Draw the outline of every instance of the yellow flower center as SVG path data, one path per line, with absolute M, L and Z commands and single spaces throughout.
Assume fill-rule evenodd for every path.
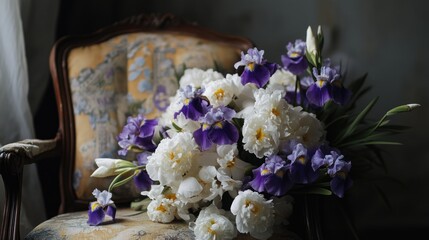
M 91 203 L 91 212 L 94 212 L 96 209 L 97 208 L 100 206 L 98 202 L 95 202 Z
M 170 160 L 174 160 L 175 156 L 174 152 L 170 152 L 169 154 L 169 158 Z
M 326 84 L 326 81 L 322 79 L 320 79 L 316 81 L 316 83 L 320 89 L 321 88 Z
M 166 194 L 163 196 L 167 199 L 169 199 L 175 201 L 177 197 L 176 196 L 174 193 L 168 193 L 170 194 Z
M 214 94 L 217 100 L 222 100 L 224 98 L 224 94 L 225 94 L 223 89 L 221 88 L 217 89 L 214 93 Z
M 221 121 L 216 122 L 214 125 L 216 128 L 221 128 L 219 129 L 223 128 L 223 125 Z
M 280 111 L 276 108 L 272 108 L 271 113 L 272 111 L 272 114 L 278 117 L 280 115 Z
M 226 168 L 231 168 L 235 166 L 235 158 L 227 162 L 226 166 L 228 167 Z
M 297 161 L 303 165 L 305 165 L 307 161 L 306 157 L 304 156 L 299 156 L 297 159 Z
M 247 67 L 250 71 L 254 71 L 255 67 L 255 64 L 253 62 L 248 64 L 247 63 Z
M 295 58 L 301 55 L 300 54 L 299 52 L 292 52 L 289 56 L 292 58 Z
M 162 205 L 164 204 L 160 204 L 155 210 L 159 211 L 164 213 L 165 212 L 168 210 Z
M 256 139 L 259 141 L 263 140 L 265 136 L 264 132 L 263 132 L 262 128 L 258 128 L 260 129 L 257 129 L 256 134 Z
M 246 208 L 250 208 L 250 210 L 253 214 L 257 214 L 259 211 L 259 207 L 256 205 L 251 201 L 247 199 L 245 202 L 245 206 Z
M 280 170 L 275 173 L 278 177 L 283 178 L 284 174 L 285 174 L 283 170 Z
M 186 98 L 184 101 L 184 105 L 189 105 L 190 101 L 190 99 Z
M 262 177 L 263 176 L 271 173 L 271 171 L 267 169 L 263 169 L 261 172 Z

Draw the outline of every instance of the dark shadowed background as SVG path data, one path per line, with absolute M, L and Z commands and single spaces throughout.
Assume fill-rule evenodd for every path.
M 285 44 L 298 38 L 305 40 L 306 28 L 310 25 L 314 28 L 321 24 L 325 33 L 325 55 L 342 62 L 347 66 L 350 79 L 368 73 L 368 83 L 374 87 L 361 101 L 360 109 L 376 96 L 381 96 L 370 117 L 377 118 L 396 105 L 407 103 L 420 103 L 422 107 L 411 113 L 395 116 L 394 123 L 413 127 L 393 140 L 403 142 L 403 146 L 385 147 L 386 171 L 375 167 L 365 180 L 357 181 L 341 202 L 322 199 L 322 224 L 328 239 L 349 239 L 351 235 L 346 225 L 346 218 L 335 205 L 339 204 L 343 206 L 346 214 L 360 239 L 375 239 L 380 237 L 394 239 L 413 239 L 421 234 L 425 235 L 429 225 L 429 131 L 427 124 L 429 119 L 429 73 L 428 60 L 429 18 L 427 1 L 373 0 L 348 1 L 332 0 L 321 1 L 315 0 L 302 1 L 282 0 L 260 1 L 256 0 L 240 1 L 219 0 L 215 1 L 181 0 L 139 0 L 105 1 L 71 0 L 53 1 L 45 0 L 27 6 L 25 10 L 35 13 L 29 15 L 39 21 L 23 20 L 30 74 L 30 101 L 34 116 L 37 138 L 50 138 L 54 136 L 58 126 L 55 101 L 48 71 L 48 54 L 54 40 L 64 35 L 89 33 L 126 17 L 142 13 L 173 13 L 181 17 L 217 31 L 246 37 L 252 40 L 259 49 L 264 49 L 268 60 L 280 63 L 280 55 L 285 53 Z M 38 165 L 40 178 L 42 182 L 48 217 L 55 215 L 59 204 L 57 177 L 59 162 L 54 159 Z

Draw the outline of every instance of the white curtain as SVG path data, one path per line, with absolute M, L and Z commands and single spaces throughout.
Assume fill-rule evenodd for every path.
M 0 111 L 1 115 L 0 120 L 0 145 L 4 145 L 8 143 L 28 138 L 34 138 L 34 133 L 32 121 L 32 116 L 27 98 L 29 88 L 29 84 L 22 23 L 20 11 L 19 1 L 13 0 L 0 0 Z M 35 165 L 25 166 L 24 172 L 21 217 L 21 236 L 23 237 L 33 228 L 39 223 L 45 220 L 45 211 L 40 184 Z M 1 202 L 3 206 L 4 196 L 3 182 L 0 186 Z

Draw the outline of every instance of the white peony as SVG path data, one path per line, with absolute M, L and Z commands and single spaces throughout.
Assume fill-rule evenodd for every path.
M 163 197 L 163 194 L 164 186 L 160 185 L 152 185 L 150 191 L 143 191 L 142 190 L 141 195 L 146 196 L 153 200 L 159 198 L 159 197 Z
M 173 200 L 166 198 L 158 198 L 153 200 L 149 203 L 149 204 L 147 208 L 147 213 L 150 220 L 156 222 L 164 223 L 168 223 L 174 220 L 177 209 L 176 208 L 173 204 Z
M 203 94 L 203 95 L 207 97 L 210 102 L 210 104 L 214 106 L 215 107 L 222 106 L 226 106 L 233 100 L 234 96 L 238 94 L 238 88 L 234 83 L 229 74 L 229 78 L 226 78 L 210 82 L 209 83 L 205 85 L 205 90 Z
M 174 114 L 179 111 L 180 111 L 183 106 L 183 102 L 180 96 L 179 91 L 180 90 L 177 90 L 176 95 L 172 97 L 170 97 L 170 104 L 167 108 L 165 112 L 162 113 L 159 119 L 158 124 L 159 126 L 163 126 L 172 127 L 172 123 L 171 125 L 172 120 L 174 120 Z
M 161 185 L 166 185 L 172 187 L 178 187 L 178 185 L 183 179 L 187 171 L 191 169 L 194 163 L 194 156 L 197 151 L 198 146 L 193 138 L 192 133 L 186 132 L 181 132 L 170 138 L 166 138 L 161 141 L 153 154 L 148 157 L 148 162 L 146 166 L 146 169 L 149 175 L 152 180 L 159 181 Z
M 295 75 L 290 72 L 283 69 L 278 69 L 270 78 L 270 80 L 267 86 L 267 90 L 273 91 L 276 90 L 281 90 L 283 91 L 289 87 L 293 87 L 293 89 L 295 88 L 296 80 L 296 75 Z
M 193 203 L 197 202 L 202 199 L 201 192 L 203 191 L 203 187 L 198 180 L 194 177 L 188 177 L 181 181 L 177 192 L 177 197 L 184 203 L 189 203 L 187 202 Z
M 197 122 L 190 119 L 186 118 L 184 114 L 181 111 L 181 113 L 177 115 L 175 119 L 171 119 L 168 125 L 163 125 L 171 128 L 167 130 L 167 133 L 169 137 L 173 137 L 175 135 L 179 132 L 193 132 L 200 128 L 200 123 Z
M 233 239 L 237 236 L 237 231 L 235 227 L 231 221 L 226 217 L 222 213 L 222 212 L 213 205 L 210 206 L 202 210 L 199 215 L 195 222 L 191 222 L 189 225 L 190 229 L 193 230 L 196 237 L 196 239 L 200 240 Z
M 261 115 L 264 118 L 268 118 L 279 126 L 281 123 L 286 121 L 287 116 L 287 112 L 289 108 L 289 105 L 284 98 L 284 91 L 277 90 L 271 91 L 263 89 L 260 89 L 254 93 L 255 97 L 255 103 L 254 108 L 256 113 Z
M 274 122 L 270 121 L 261 115 L 255 114 L 250 117 L 245 119 L 242 132 L 243 132 L 243 137 L 244 149 L 251 153 L 255 154 L 258 158 L 262 158 L 264 156 L 269 156 L 273 154 L 277 153 L 279 144 L 279 138 L 280 136 L 278 128 Z
M 195 88 L 199 88 L 204 87 L 204 85 L 210 82 L 220 79 L 224 78 L 222 74 L 213 70 L 213 69 L 204 70 L 196 68 L 192 68 L 190 69 L 186 69 L 183 76 L 181 77 L 180 82 L 180 88 L 183 88 L 189 85 L 193 86 Z
M 290 119 L 289 124 L 289 128 L 288 130 L 290 133 L 289 139 L 293 139 L 301 143 L 308 148 L 314 148 L 320 145 L 324 140 L 325 135 L 325 131 L 322 123 L 318 120 L 314 114 L 303 111 L 298 111 L 301 110 L 296 108 L 293 110 L 289 111 L 289 115 Z
M 274 224 L 274 205 L 272 200 L 266 200 L 263 195 L 256 192 L 249 190 L 244 191 L 240 191 L 238 196 L 234 200 L 231 206 L 231 211 L 236 217 L 236 225 L 239 232 L 244 233 L 250 233 L 250 235 L 258 239 L 267 239 L 271 236 L 273 232 L 272 228 Z
M 240 180 L 244 178 L 245 173 L 248 169 L 252 167 L 252 165 L 246 162 L 245 162 L 238 158 L 238 153 L 237 144 L 231 145 L 219 145 L 217 148 L 217 152 L 219 156 L 217 161 L 220 166 L 218 171 L 226 175 L 231 177 L 236 180 Z

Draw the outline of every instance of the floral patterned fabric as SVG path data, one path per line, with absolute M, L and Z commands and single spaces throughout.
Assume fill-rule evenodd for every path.
M 115 37 L 100 44 L 73 49 L 68 58 L 68 69 L 74 108 L 76 132 L 76 157 L 73 184 L 77 198 L 88 201 L 93 200 L 92 192 L 94 188 L 107 189 L 111 179 L 105 178 L 101 179 L 89 177 L 96 168 L 94 159 L 98 157 L 117 158 L 117 145 L 116 138 L 126 120 L 127 116 L 143 113 L 149 118 L 154 118 L 167 108 L 169 102 L 169 96 L 174 95 L 178 87 L 178 80 L 186 68 L 218 68 L 218 71 L 233 71 L 230 67 L 237 60 L 240 50 L 228 44 L 178 34 L 156 33 L 135 33 Z M 126 187 L 122 187 L 114 191 L 115 200 L 130 199 L 140 194 L 131 184 Z
M 59 215 L 51 219 L 44 222 L 31 231 L 25 238 L 27 240 L 46 239 L 53 240 L 78 240 L 111 239 L 120 240 L 118 239 L 139 240 L 192 240 L 196 238 L 193 233 L 189 228 L 187 223 L 183 221 L 176 221 L 166 224 L 152 222 L 144 212 L 139 212 L 129 209 L 119 209 L 116 215 L 116 220 L 114 224 L 110 219 L 98 226 L 89 226 L 87 223 L 88 216 L 86 211 L 65 214 Z M 276 240 L 284 239 L 295 240 L 301 240 L 298 236 L 284 228 L 280 229 L 276 229 L 274 235 L 269 239 Z M 236 240 L 254 240 L 256 239 L 247 234 L 239 234 Z
M 36 239 L 42 239 L 59 240 L 67 239 L 71 240 L 98 239 L 156 239 L 166 239 L 189 240 L 194 238 L 193 234 L 185 222 L 176 222 L 169 224 L 162 224 L 153 222 L 149 220 L 146 213 L 138 212 L 131 210 L 121 210 L 117 212 L 117 217 L 115 223 L 111 221 L 107 221 L 101 225 L 97 226 L 89 226 L 87 223 L 87 212 L 79 212 L 59 215 L 39 225 L 24 238 L 29 240 Z

